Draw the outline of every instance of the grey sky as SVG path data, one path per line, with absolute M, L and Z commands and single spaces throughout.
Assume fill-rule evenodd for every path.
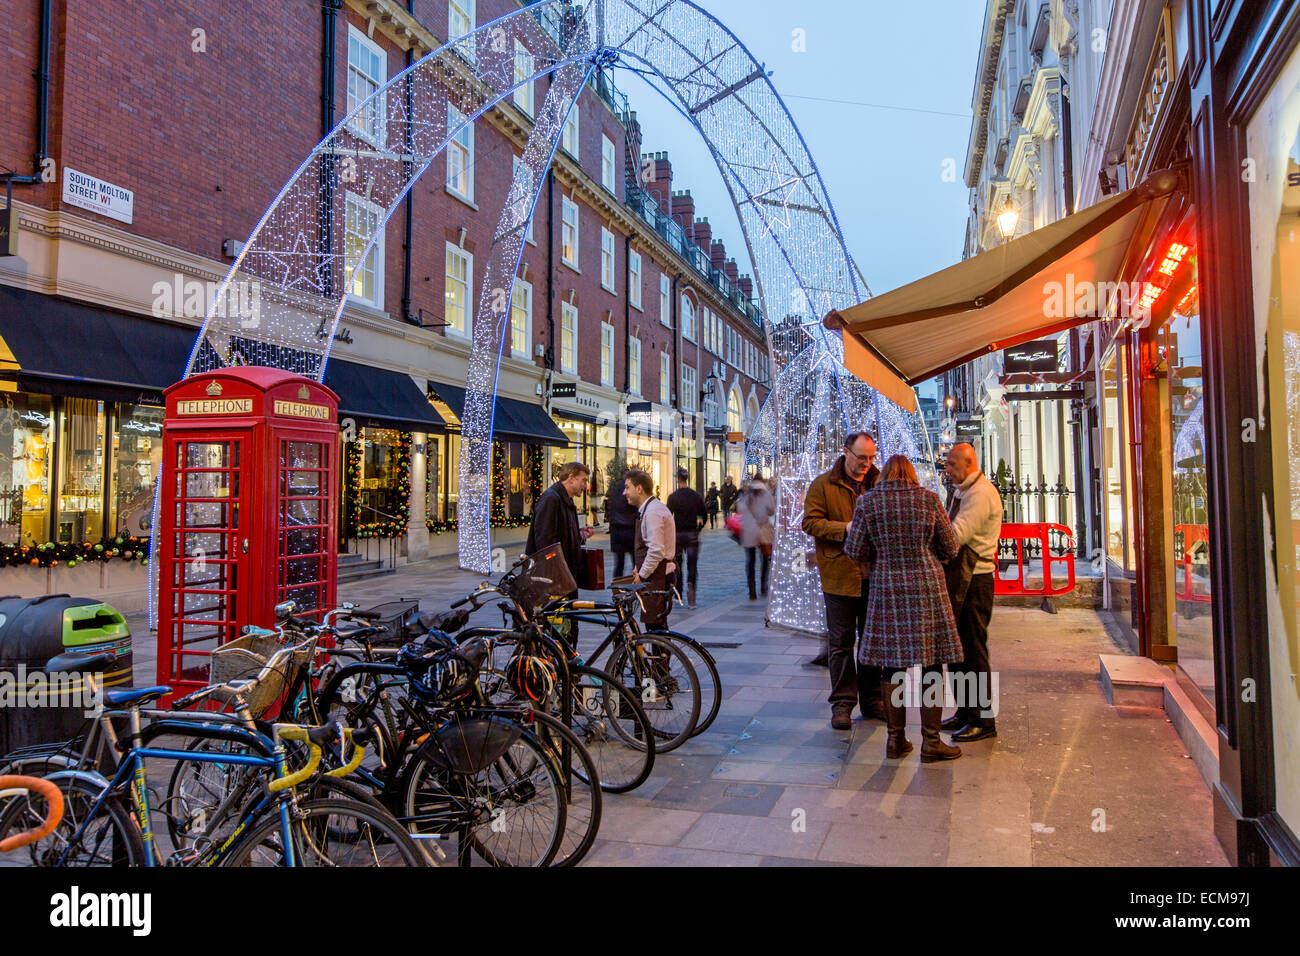
M 880 0 L 807 0 L 799 5 L 769 0 L 701 0 L 701 5 L 731 29 L 769 71 L 817 162 L 849 246 L 873 293 L 879 294 L 958 261 L 962 253 L 968 192 L 960 180 L 970 125 L 970 100 L 984 7 L 984 0 L 931 0 L 902 4 Z M 642 122 L 645 151 L 667 150 L 673 165 L 675 189 L 691 188 L 698 216 L 706 217 L 745 273 L 749 268 L 737 222 L 711 157 L 685 119 L 636 75 L 620 70 L 615 78 Z M 956 182 L 942 180 L 945 158 L 956 164 Z M 793 51 L 795 29 L 803 29 L 807 52 Z M 855 101 L 879 106 L 847 105 L 823 100 Z

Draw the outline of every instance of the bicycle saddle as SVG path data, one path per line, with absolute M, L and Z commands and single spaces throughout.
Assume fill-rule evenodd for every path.
M 107 690 L 103 694 L 104 703 L 108 708 L 113 709 L 135 705 L 141 705 L 157 700 L 171 691 L 170 686 L 160 685 L 136 688 L 123 688 Z

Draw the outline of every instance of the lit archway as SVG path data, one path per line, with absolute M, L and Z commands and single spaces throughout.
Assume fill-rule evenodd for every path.
M 778 511 L 770 619 L 797 627 L 820 629 L 822 610 L 815 569 L 802 560 L 810 544 L 799 528 L 804 490 L 811 477 L 831 463 L 846 429 L 875 423 L 882 451 L 929 457 L 923 424 L 848 375 L 842 365 L 842 342 L 819 323 L 826 312 L 856 303 L 869 294 L 849 257 L 821 177 L 794 122 L 762 66 L 726 27 L 689 0 L 595 0 L 580 7 L 565 0 L 543 0 L 502 16 L 439 48 L 399 74 L 357 106 L 311 153 L 265 212 L 213 300 L 220 304 L 230 283 L 255 282 L 260 288 L 261 313 L 254 321 L 210 312 L 188 361 L 187 375 L 239 362 L 280 367 L 321 379 L 352 279 L 412 185 L 462 132 L 521 85 L 549 75 L 551 82 L 506 194 L 492 197 L 479 190 L 476 202 L 503 206 L 476 300 L 462 427 L 459 548 L 461 566 L 486 573 L 490 567 L 489 489 L 493 399 L 511 297 L 524 235 L 569 111 L 582 87 L 597 70 L 628 64 L 670 99 L 705 139 L 734 205 L 754 268 L 774 383 L 746 449 L 747 459 L 778 478 Z M 349 194 L 380 212 L 360 230 L 346 228 Z M 531 52 L 532 70 L 516 71 L 516 44 Z

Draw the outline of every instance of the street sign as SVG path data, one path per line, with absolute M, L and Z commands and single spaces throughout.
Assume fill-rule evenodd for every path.
M 575 398 L 577 395 L 577 389 L 576 382 L 570 383 L 561 383 L 553 385 L 551 393 L 551 398 Z
M 1058 342 L 1054 338 L 1027 342 L 1003 350 L 1003 366 L 1005 372 L 1049 372 L 1056 371 L 1058 367 Z
M 130 224 L 133 220 L 133 192 L 65 166 L 63 184 L 63 202 Z

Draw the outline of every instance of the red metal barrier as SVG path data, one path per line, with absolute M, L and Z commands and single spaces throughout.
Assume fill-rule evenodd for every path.
M 1016 544 L 1016 574 L 1014 578 L 1002 578 L 1000 560 L 995 571 L 995 594 L 1035 597 L 1053 597 L 1071 592 L 1075 586 L 1075 568 L 1073 548 L 1073 532 L 1065 525 L 1049 523 L 1002 523 L 999 540 L 1014 540 Z M 1039 540 L 1043 566 L 1043 583 L 1041 588 L 1033 589 L 1025 587 L 1025 540 Z M 1050 553 L 1049 532 L 1054 530 L 1067 537 L 1071 543 L 1070 549 L 1063 555 L 1057 556 Z M 1064 565 L 1065 584 L 1053 584 L 1053 566 Z
M 1182 570 L 1182 583 L 1176 587 L 1175 596 L 1178 600 L 1207 603 L 1211 601 L 1210 593 L 1197 591 L 1192 569 L 1194 565 L 1193 557 L 1194 545 L 1206 541 L 1208 549 L 1208 525 L 1175 525 L 1175 536 L 1182 534 L 1182 556 L 1178 563 Z

